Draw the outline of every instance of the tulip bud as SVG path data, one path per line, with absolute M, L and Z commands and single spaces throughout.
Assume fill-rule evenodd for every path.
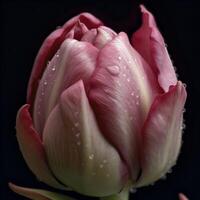
M 186 98 L 186 92 L 182 83 L 177 78 L 162 37 L 151 13 L 141 6 L 143 21 L 141 26 L 133 35 L 130 43 L 126 33 L 116 33 L 111 29 L 102 25 L 100 21 L 88 13 L 83 13 L 71 19 L 62 27 L 53 32 L 44 42 L 35 61 L 28 88 L 27 104 L 20 109 L 17 116 L 17 138 L 23 155 L 28 165 L 38 179 L 53 187 L 65 190 L 69 188 L 81 194 L 109 199 L 111 195 L 115 195 L 122 191 L 124 199 L 128 197 L 126 188 L 145 186 L 161 178 L 175 163 L 180 150 L 181 142 L 181 129 L 183 118 L 183 109 Z M 37 194 L 46 197 L 43 192 L 15 186 L 11 184 L 10 187 L 15 191 L 31 198 Z

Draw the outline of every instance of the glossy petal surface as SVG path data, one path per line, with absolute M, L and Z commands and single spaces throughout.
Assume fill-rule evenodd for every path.
M 55 55 L 45 71 L 40 82 L 36 96 L 34 108 L 34 123 L 37 131 L 42 134 L 45 123 L 47 118 L 49 114 L 56 104 L 62 92 L 68 87 L 80 79 L 83 80 L 87 90 L 88 86 L 88 82 L 95 68 L 96 62 L 96 58 L 98 53 L 98 49 L 86 42 L 80 42 L 76 40 L 72 39 L 66 39 L 61 46 L 59 51 Z
M 51 33 L 45 40 L 42 45 L 39 51 L 35 60 L 31 75 L 29 82 L 28 88 L 27 99 L 27 103 L 28 103 L 32 106 L 34 101 L 39 81 L 47 65 L 48 61 L 50 61 L 55 53 L 56 53 L 62 43 L 66 38 L 68 33 L 73 27 L 79 21 L 90 29 L 99 27 L 102 23 L 101 21 L 89 13 L 81 13 L 81 14 L 74 17 L 68 21 L 60 28 Z
M 29 167 L 39 180 L 44 182 L 54 187 L 62 189 L 67 189 L 62 185 L 60 184 L 56 181 L 48 167 L 46 160 L 46 156 L 44 150 L 42 142 L 39 135 L 35 130 L 33 126 L 31 117 L 29 111 L 29 105 L 24 105 L 18 112 L 16 123 L 17 137 L 23 156 L 26 162 Z
M 132 39 L 132 43 L 134 48 L 139 52 L 152 68 L 153 69 L 155 74 L 158 78 L 158 81 L 162 89 L 166 92 L 169 90 L 169 86 L 172 85 L 176 85 L 177 81 L 177 80 L 173 65 L 166 48 L 164 40 L 156 25 L 156 23 L 152 14 L 143 6 L 141 6 L 142 18 L 142 26 L 133 34 Z
M 112 144 L 116 147 L 120 154 L 127 164 L 132 175 L 133 180 L 135 180 L 139 172 L 138 154 L 139 136 L 140 130 L 155 95 L 157 91 L 155 80 L 150 68 L 142 59 L 139 55 L 131 46 L 125 33 L 120 33 L 117 37 L 110 42 L 100 51 L 97 62 L 97 66 L 91 81 L 91 89 L 89 95 L 90 102 L 94 109 L 96 117 L 100 126 L 102 132 L 109 141 Z
M 62 93 L 60 103 L 51 113 L 46 124 L 44 131 L 44 143 L 48 158 L 51 168 L 57 177 L 64 183 L 70 186 L 74 190 L 82 194 L 93 196 L 107 196 L 119 192 L 124 186 L 127 179 L 127 172 L 125 167 L 116 150 L 106 141 L 98 128 L 93 112 L 90 106 L 84 89 L 83 82 L 79 81 Z
M 142 172 L 142 176 L 139 182 L 139 185 L 147 185 L 157 180 L 165 174 L 175 163 L 180 150 L 181 143 L 183 110 L 186 98 L 186 92 L 184 87 L 181 82 L 178 82 L 176 86 L 172 86 L 169 91 L 169 92 L 159 96 L 156 98 L 152 106 L 144 126 L 143 133 L 143 141 L 141 149 Z

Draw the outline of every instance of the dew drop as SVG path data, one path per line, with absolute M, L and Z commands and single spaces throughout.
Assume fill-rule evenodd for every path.
M 44 92 L 42 92 L 41 95 L 44 96 Z
M 130 82 L 130 80 L 131 79 L 127 78 L 127 82 Z
M 79 142 L 78 140 L 77 145 L 80 146 L 81 144 L 80 140 Z
M 109 178 L 110 176 L 110 174 L 106 174 L 106 177 Z
M 58 52 L 56 55 L 57 59 L 59 56 Z
M 109 66 L 106 68 L 108 72 L 112 75 L 113 75 L 117 76 L 120 72 L 120 68 L 118 66 L 114 65 L 113 66 Z
M 94 154 L 90 154 L 92 155 L 89 155 L 89 159 L 92 160 L 93 160 L 94 156 Z
M 137 100 L 139 97 L 139 95 L 136 95 Z
M 181 127 L 182 130 L 186 128 L 186 125 L 183 123 Z
M 54 65 L 52 68 L 52 71 L 55 71 L 56 69 Z
M 44 85 L 47 85 L 47 81 L 46 82 L 45 80 Z
M 120 61 L 122 59 L 120 55 L 118 58 Z
M 105 158 L 103 161 L 104 164 L 108 162 L 107 161 Z
M 139 101 L 136 101 L 136 105 L 139 105 Z
M 80 126 L 79 125 L 79 123 L 77 122 L 73 125 L 76 127 Z
M 102 164 L 100 164 L 99 167 L 102 168 L 105 166 Z
M 130 193 L 136 193 L 137 191 L 137 189 L 135 188 L 130 188 Z
M 79 131 L 78 134 L 77 132 L 75 136 L 78 138 L 80 135 Z
M 121 84 L 118 80 L 117 82 L 117 85 L 120 86 L 121 86 Z
M 186 89 L 187 85 L 184 83 L 183 84 L 183 85 Z
M 131 92 L 131 96 L 134 96 L 135 95 L 134 92 Z

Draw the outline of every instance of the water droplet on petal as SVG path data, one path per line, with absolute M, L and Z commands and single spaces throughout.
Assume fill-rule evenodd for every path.
M 105 158 L 103 161 L 104 164 L 108 162 L 107 161 Z
M 77 122 L 73 125 L 76 127 L 80 126 L 79 125 L 79 123 Z
M 182 130 L 186 128 L 186 125 L 183 123 L 181 127 Z
M 102 164 L 100 164 L 99 167 L 102 168 L 105 166 Z
M 110 176 L 110 174 L 106 174 L 106 177 L 109 178 Z
M 136 193 L 137 191 L 137 189 L 135 188 L 130 188 L 130 193 Z
M 183 84 L 183 85 L 186 89 L 187 85 L 184 83 Z
M 120 68 L 118 66 L 114 65 L 113 66 L 109 66 L 106 68 L 108 72 L 112 75 L 116 75 L 115 76 L 119 74 L 120 70 Z
M 134 92 L 131 92 L 131 96 L 134 96 Z
M 79 131 L 78 134 L 77 132 L 75 136 L 77 137 L 81 136 L 80 135 Z
M 45 80 L 44 85 L 47 85 L 47 81 L 46 82 Z
M 54 65 L 52 68 L 52 71 L 55 71 L 56 69 Z
M 118 58 L 120 61 L 122 59 L 120 55 Z
M 130 82 L 130 80 L 131 79 L 127 78 L 127 82 Z
M 89 159 L 92 160 L 94 158 L 94 154 L 90 154 L 92 155 L 89 155 Z

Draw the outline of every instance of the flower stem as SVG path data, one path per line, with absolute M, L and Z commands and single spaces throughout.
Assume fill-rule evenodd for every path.
M 105 197 L 101 197 L 100 200 L 128 200 L 129 198 L 129 187 L 127 187 L 123 189 L 120 193 L 113 195 Z

